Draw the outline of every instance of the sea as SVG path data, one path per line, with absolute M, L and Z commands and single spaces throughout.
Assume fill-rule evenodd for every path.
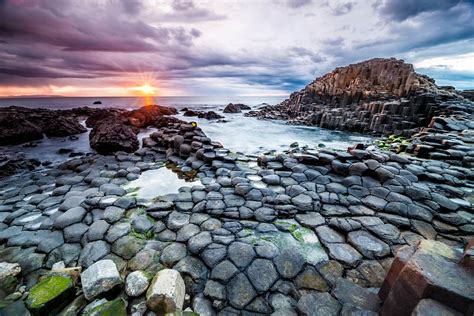
M 277 104 L 284 100 L 286 96 L 232 96 L 226 97 L 192 96 L 178 97 L 52 97 L 30 98 L 8 98 L 0 99 L 0 107 L 15 105 L 32 108 L 65 109 L 86 106 L 100 108 L 112 107 L 126 109 L 135 109 L 148 104 L 155 104 L 172 106 L 180 110 L 184 108 L 206 111 L 214 111 L 225 117 L 224 122 L 211 121 L 194 117 L 184 117 L 180 111 L 175 117 L 188 121 L 195 121 L 212 140 L 220 142 L 225 147 L 235 152 L 256 155 L 273 150 L 280 151 L 287 149 L 291 143 L 297 142 L 301 146 L 322 147 L 343 150 L 356 143 L 362 143 L 369 144 L 373 142 L 372 138 L 365 135 L 324 129 L 318 127 L 290 125 L 283 121 L 273 120 L 263 120 L 244 116 L 244 113 L 230 114 L 222 112 L 226 105 L 230 103 L 243 103 L 255 109 L 265 104 Z M 77 140 L 72 140 L 68 137 L 58 138 L 45 138 L 32 144 L 0 147 L 0 152 L 21 152 L 28 158 L 35 158 L 56 163 L 70 159 L 69 154 L 60 154 L 59 149 L 69 149 L 75 152 L 88 153 L 94 151 L 90 148 L 88 139 L 90 130 L 80 135 Z M 142 129 L 138 136 L 140 141 L 154 132 L 154 128 Z M 93 104 L 99 100 L 102 104 Z

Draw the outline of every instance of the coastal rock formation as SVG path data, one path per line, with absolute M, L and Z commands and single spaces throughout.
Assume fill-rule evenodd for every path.
M 133 152 L 137 150 L 139 146 L 139 142 L 136 135 L 138 133 L 138 129 L 124 124 L 121 119 L 107 119 L 104 120 L 93 128 L 89 136 L 90 146 L 99 153 L 104 154 L 113 153 L 117 151 Z
M 34 109 L 13 106 L 0 109 L 0 145 L 11 145 L 38 140 L 43 138 L 43 134 L 49 137 L 60 137 L 73 135 L 85 132 L 86 128 L 79 123 L 75 115 L 68 111 L 59 111 L 43 109 Z
M 474 290 L 472 286 L 474 282 L 474 272 L 473 268 L 461 264 L 462 253 L 458 249 L 454 249 L 443 243 L 429 240 L 424 240 L 415 246 L 406 246 L 400 249 L 382 286 L 379 295 L 385 302 L 380 312 L 382 316 L 399 315 L 411 315 L 415 310 L 415 315 L 472 315 L 474 311 Z
M 167 115 L 173 115 L 177 113 L 176 108 L 154 105 L 149 105 L 136 110 L 119 112 L 108 109 L 95 113 L 89 117 L 86 123 L 93 127 L 89 137 L 91 147 L 101 154 L 110 154 L 118 151 L 133 152 L 137 150 L 139 146 L 139 142 L 136 135 L 138 134 L 140 128 L 145 128 L 149 126 L 153 126 L 162 124 L 160 119 Z
M 157 118 L 162 116 L 169 115 L 174 115 L 178 113 L 176 109 L 172 107 L 161 106 L 155 105 L 148 105 L 136 110 L 133 110 L 124 114 L 128 119 L 129 124 L 138 128 L 142 128 L 153 125 Z
M 144 313 L 158 306 L 146 299 L 146 279 L 137 284 L 124 277 L 135 271 L 150 279 L 165 268 L 178 271 L 182 282 L 163 282 L 170 286 L 169 295 L 151 298 L 154 302 L 167 301 L 166 306 L 183 307 L 204 315 L 227 314 L 248 314 L 305 315 L 316 309 L 330 313 L 375 315 L 384 304 L 373 289 L 381 287 L 398 250 L 404 246 L 416 246 L 420 240 L 433 240 L 461 250 L 474 235 L 474 219 L 472 208 L 473 169 L 447 161 L 418 159 L 407 155 L 357 148 L 345 152 L 294 146 L 285 152 L 257 157 L 234 154 L 209 138 L 198 126 L 162 115 L 154 124 L 160 129 L 144 140 L 144 147 L 131 154 L 120 152 L 106 156 L 94 154 L 70 160 L 59 166 L 36 172 L 23 172 L 0 181 L 0 256 L 5 262 L 17 262 L 21 267 L 21 284 L 15 287 L 14 295 L 22 298 L 21 287 L 24 283 L 27 291 L 38 282 L 41 275 L 59 262 L 69 267 L 80 265 L 87 269 L 103 259 L 115 263 L 114 278 L 121 285 L 89 302 L 80 294 L 75 298 L 77 314 L 120 306 L 121 313 Z M 151 184 L 145 187 L 157 195 L 151 199 L 140 197 L 141 188 L 125 190 L 122 186 L 166 164 L 192 180 L 200 180 L 166 195 Z M 92 282 L 84 282 L 83 286 L 103 287 L 93 279 L 102 277 L 101 273 L 90 273 Z M 0 313 L 18 306 L 24 306 L 24 297 L 1 309 Z M 164 287 L 151 287 L 150 281 L 147 291 L 161 293 Z M 416 310 L 430 308 L 425 300 Z M 72 302 L 66 309 L 74 309 Z M 137 291 L 129 291 L 135 285 Z
M 237 104 L 230 103 L 224 108 L 223 112 L 226 113 L 241 113 L 243 109 L 244 110 L 248 110 L 252 109 L 248 106 L 244 104 L 237 103 Z
M 319 126 L 325 128 L 386 135 L 391 134 L 410 136 L 422 127 L 426 127 L 434 116 L 451 113 L 447 107 L 443 107 L 442 103 L 449 100 L 455 100 L 466 101 L 452 89 L 442 89 L 435 84 L 433 79 L 415 72 L 413 66 L 401 60 L 376 58 L 356 64 L 338 68 L 333 71 L 315 80 L 300 91 L 292 93 L 288 99 L 276 106 L 267 106 L 259 111 L 251 111 L 246 115 L 262 118 L 269 118 L 282 119 L 295 123 Z
M 225 117 L 223 116 L 222 116 L 213 111 L 198 111 L 187 109 L 186 109 L 183 114 L 183 116 L 194 117 L 194 116 L 210 120 L 221 119 Z

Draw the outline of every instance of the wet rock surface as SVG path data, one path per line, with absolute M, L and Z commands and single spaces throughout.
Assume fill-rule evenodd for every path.
M 456 255 L 474 234 L 472 146 L 471 119 L 463 114 L 456 118 L 462 123 L 432 118 L 433 126 L 422 132 L 445 135 L 436 141 L 415 136 L 436 150 L 422 147 L 412 155 L 355 146 L 346 152 L 292 145 L 289 150 L 255 157 L 233 153 L 207 137 L 199 127 L 165 115 L 174 111 L 169 109 L 152 108 L 150 116 L 142 112 L 99 112 L 89 115 L 89 124 L 98 131 L 106 114 L 111 114 L 121 127 L 133 129 L 150 124 L 159 129 L 143 141 L 144 147 L 132 153 L 119 151 L 109 155 L 94 154 L 70 160 L 56 167 L 44 167 L 7 176 L 0 183 L 0 258 L 5 262 L 18 263 L 21 269 L 8 283 L 3 282 L 1 294 L 12 295 L 4 311 L 22 313 L 27 310 L 28 291 L 44 277 L 58 269 L 80 283 L 84 295 L 69 298 L 63 310 L 86 314 L 104 313 L 144 315 L 148 313 L 191 309 L 205 315 L 255 314 L 296 315 L 375 314 L 384 309 L 393 290 L 386 283 L 395 273 L 389 272 L 414 260 L 417 265 L 450 272 L 436 280 L 447 284 Z M 339 70 L 322 81 L 315 82 L 310 90 L 294 96 L 307 100 L 329 100 L 315 92 L 328 91 L 339 103 L 349 89 L 351 99 L 367 100 L 384 91 L 395 97 L 408 97 L 415 91 L 439 92 L 432 82 L 424 77 L 418 77 L 397 61 L 389 60 L 387 65 L 403 79 L 393 84 L 388 73 L 376 68 L 380 76 L 372 94 L 357 90 L 371 86 L 371 75 L 355 85 L 356 70 Z M 142 199 L 135 188 L 125 186 L 149 170 L 166 166 L 188 179 L 200 179 L 199 184 L 183 187 L 171 194 L 156 193 L 153 198 Z M 456 307 L 424 298 L 406 305 L 419 314 L 425 311 L 456 311 Z M 471 293 L 462 281 L 444 289 L 455 297 Z M 448 258 L 440 261 L 426 259 L 434 248 L 443 250 L 444 245 L 454 250 L 444 251 Z M 422 245 L 436 241 L 437 245 L 420 255 L 413 254 L 420 241 Z M 442 150 L 451 150 L 449 158 L 435 159 Z M 433 110 L 423 107 L 418 119 Z M 0 265 L 7 272 L 0 274 L 9 276 L 9 265 Z M 459 306 L 469 306 L 464 299 Z
M 114 300 L 119 290 L 127 296 L 128 310 L 140 308 L 136 300 L 144 300 L 154 275 L 164 268 L 176 270 L 182 278 L 188 298 L 184 300 L 182 309 L 189 307 L 219 314 L 234 313 L 289 314 L 308 313 L 312 305 L 329 314 L 352 310 L 374 313 L 381 303 L 368 288 L 381 286 L 394 255 L 400 247 L 430 238 L 459 248 L 472 234 L 472 169 L 439 161 L 424 160 L 405 155 L 359 149 L 343 152 L 294 147 L 284 153 L 257 158 L 235 155 L 211 140 L 198 128 L 184 122 L 173 120 L 150 136 L 154 142 L 133 154 L 122 152 L 110 156 L 93 155 L 68 161 L 59 167 L 18 174 L 4 179 L 1 184 L 1 256 L 6 262 L 19 262 L 28 287 L 36 283 L 38 274 L 60 261 L 67 267 L 82 266 L 85 273 L 99 262 L 109 262 L 117 268 L 104 290 L 98 288 L 101 283 L 82 277 L 82 286 L 92 308 L 124 307 Z M 147 170 L 171 161 L 181 172 L 198 177 L 202 184 L 182 188 L 175 193 L 149 200 L 141 199 L 120 187 Z M 457 178 L 455 187 L 447 181 L 423 176 L 428 173 Z M 91 277 L 100 278 L 102 273 L 96 272 Z M 148 309 L 144 302 L 143 313 Z
M 300 91 L 292 93 L 288 99 L 278 105 L 264 107 L 257 111 L 251 111 L 245 115 L 262 118 L 281 119 L 294 123 L 317 126 L 326 128 L 384 135 L 394 134 L 411 137 L 413 133 L 419 132 L 422 127 L 428 127 L 432 119 L 444 115 L 451 115 L 470 106 L 472 114 L 472 103 L 458 92 L 436 86 L 433 79 L 415 72 L 413 66 L 401 60 L 376 58 L 359 63 L 337 68 L 333 71 L 315 80 Z M 462 130 L 464 125 L 460 122 L 451 124 L 453 129 Z

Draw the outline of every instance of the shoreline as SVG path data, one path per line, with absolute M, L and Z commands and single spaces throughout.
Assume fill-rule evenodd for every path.
M 99 155 L 73 159 L 56 168 L 42 171 L 40 177 L 31 172 L 1 180 L 3 222 L 0 237 L 6 247 L 0 251 L 4 258 L 17 258 L 26 277 L 28 287 L 34 284 L 37 276 L 62 260 L 67 267 L 82 266 L 84 270 L 95 262 L 110 258 L 123 276 L 138 269 L 153 274 L 165 267 L 179 271 L 183 277 L 189 297 L 184 304 L 201 313 L 227 313 L 240 311 L 267 313 L 293 309 L 304 310 L 303 302 L 312 299 L 307 288 L 324 293 L 347 290 L 356 292 L 366 300 L 375 300 L 369 287 L 380 287 L 397 249 L 404 245 L 414 245 L 420 239 L 435 239 L 458 248 L 474 231 L 474 226 L 459 214 L 470 209 L 459 194 L 459 181 L 474 188 L 472 171 L 432 160 L 419 160 L 384 152 L 355 149 L 348 153 L 306 149 L 295 147 L 284 153 L 254 158 L 231 154 L 207 137 L 200 129 L 183 122 L 173 122 L 144 141 L 145 147 L 131 154 Z M 122 188 L 123 184 L 137 178 L 154 163 L 174 162 L 184 172 L 196 171 L 202 185 L 181 188 L 177 193 L 162 197 L 149 206 L 134 198 Z M 127 298 L 130 310 L 144 310 L 145 296 Z M 330 303 L 334 309 L 346 306 L 347 297 L 337 296 Z M 295 302 L 283 308 L 276 304 L 273 296 Z M 296 287 L 298 295 L 282 292 L 285 286 Z M 378 308 L 380 301 L 372 306 L 358 306 L 364 310 Z M 444 195 L 435 192 L 444 187 Z M 30 249 L 27 256 L 21 246 Z M 450 173 L 451 181 L 442 177 Z M 249 168 L 248 161 L 257 163 Z M 307 246 L 315 251 L 308 254 Z M 455 182 L 457 188 L 448 189 Z

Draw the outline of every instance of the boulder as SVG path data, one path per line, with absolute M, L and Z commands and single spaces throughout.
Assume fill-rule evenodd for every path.
M 123 282 L 115 264 L 112 260 L 108 259 L 104 259 L 96 262 L 87 268 L 81 275 L 82 286 L 84 294 L 87 300 L 91 300 L 94 298 L 111 291 L 120 286 Z
M 171 269 L 165 269 L 158 272 L 153 279 L 146 294 L 147 305 L 150 310 L 158 314 L 171 313 L 182 309 L 184 303 L 184 299 L 186 291 L 184 282 L 178 271 Z
M 53 275 L 45 278 L 30 289 L 26 303 L 27 307 L 33 314 L 38 315 L 49 314 L 58 311 L 69 303 L 74 298 L 75 292 L 73 282 L 71 278 L 59 275 Z
M 125 291 L 128 296 L 133 297 L 137 297 L 144 293 L 147 289 L 149 285 L 148 275 L 145 272 L 141 271 L 134 271 L 128 275 L 125 281 Z
M 134 127 L 143 128 L 153 125 L 157 119 L 163 116 L 168 115 L 174 115 L 178 113 L 178 112 L 175 108 L 171 107 L 155 105 L 148 105 L 135 110 L 125 113 L 125 115 L 128 119 L 128 123 Z
M 134 152 L 139 148 L 139 142 L 136 135 L 137 134 L 137 130 L 127 125 L 123 124 L 120 120 L 109 119 L 96 125 L 91 132 L 89 136 L 90 146 L 100 154 L 110 154 L 117 151 Z
M 238 104 L 229 103 L 225 108 L 223 111 L 225 113 L 239 113 L 243 110 L 249 110 L 252 109 L 248 106 L 244 104 L 236 103 Z
M 11 294 L 15 289 L 18 282 L 18 276 L 21 272 L 21 268 L 18 263 L 14 263 L 0 262 L 0 299 L 7 295 Z
M 417 246 L 411 247 L 405 246 L 398 251 L 385 280 L 379 292 L 379 296 L 384 300 L 380 313 L 382 315 L 418 315 L 421 311 L 454 310 L 465 315 L 471 315 L 474 311 L 474 275 L 471 267 L 459 264 L 463 254 L 462 250 L 451 247 L 441 242 L 430 240 L 421 240 Z M 436 304 L 430 301 L 422 303 L 422 301 L 429 298 L 436 300 Z

